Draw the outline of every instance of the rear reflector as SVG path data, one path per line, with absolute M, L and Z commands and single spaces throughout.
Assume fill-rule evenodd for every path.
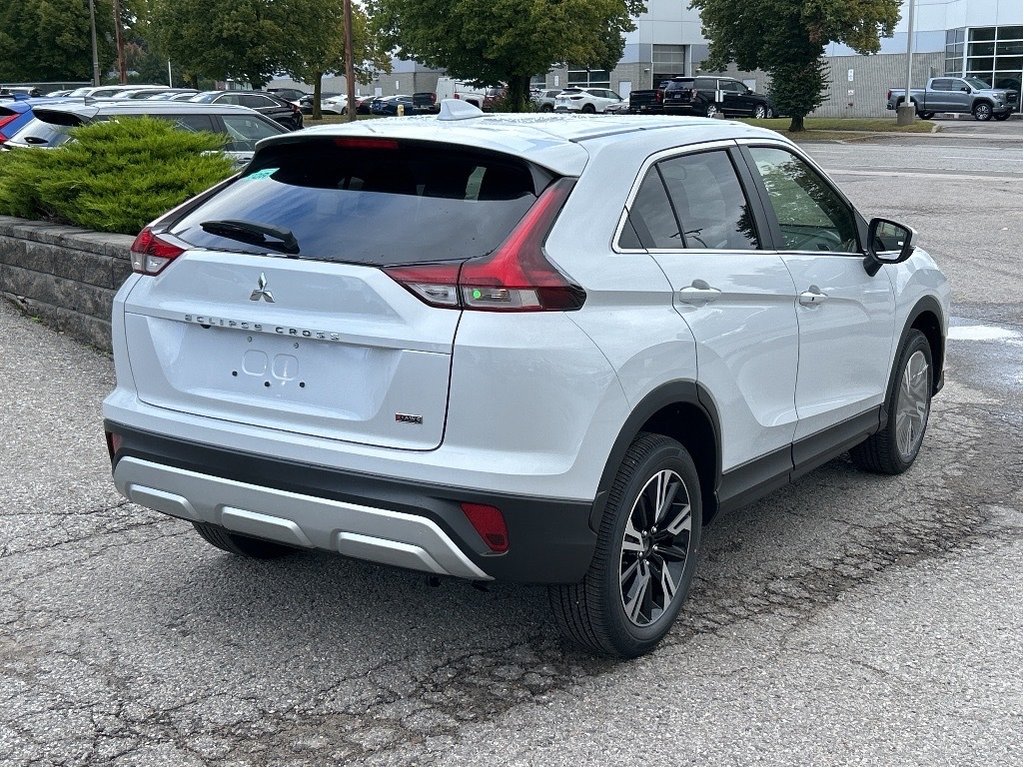
M 490 549 L 496 553 L 505 553 L 509 548 L 509 542 L 506 524 L 499 508 L 487 505 L 470 503 L 461 503 L 461 508 L 468 519 Z
M 185 250 L 167 239 L 163 239 L 152 231 L 151 227 L 147 226 L 138 235 L 131 248 L 132 268 L 134 272 L 149 275 L 156 275 Z
M 112 461 L 120 449 L 123 442 L 123 438 L 120 434 L 107 431 L 105 434 L 109 457 Z
M 489 255 L 460 264 L 442 263 L 396 267 L 384 267 L 383 271 L 423 301 L 433 306 L 488 311 L 567 311 L 579 309 L 587 297 L 582 288 L 571 283 L 544 255 L 543 244 L 574 184 L 572 179 L 562 178 L 546 189 L 501 245 Z

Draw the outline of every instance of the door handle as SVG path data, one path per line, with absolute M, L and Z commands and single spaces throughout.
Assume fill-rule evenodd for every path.
M 677 293 L 681 301 L 684 303 L 701 306 L 716 300 L 721 296 L 721 290 L 710 286 L 706 281 L 699 279 L 695 279 L 692 284 L 681 289 Z
M 807 306 L 812 307 L 821 305 L 828 299 L 828 295 L 822 292 L 819 287 L 815 285 L 811 285 L 808 289 L 801 293 L 798 298 L 799 302 L 802 306 Z

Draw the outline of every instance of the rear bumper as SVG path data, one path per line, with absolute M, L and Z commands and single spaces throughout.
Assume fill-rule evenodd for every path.
M 433 573 L 471 579 L 493 579 L 540 583 L 576 583 L 582 579 L 594 552 L 596 536 L 588 525 L 592 503 L 497 494 L 484 490 L 440 486 L 380 477 L 244 453 L 159 436 L 107 421 L 104 428 L 122 437 L 112 464 L 117 489 L 132 501 L 179 518 L 224 526 L 233 531 L 296 546 L 328 550 L 349 556 Z M 493 554 L 461 510 L 462 501 L 490 505 L 502 510 L 508 529 L 509 549 L 504 554 Z

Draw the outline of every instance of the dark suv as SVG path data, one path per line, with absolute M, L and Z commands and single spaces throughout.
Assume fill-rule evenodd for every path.
M 731 78 L 699 76 L 674 78 L 666 84 L 663 99 L 663 112 L 667 114 L 704 115 L 710 117 L 719 111 L 727 116 L 739 116 L 765 118 L 774 116 L 775 110 L 769 98 L 753 91 L 740 81 Z
M 226 104 L 243 106 L 256 111 L 282 125 L 290 130 L 297 130 L 303 128 L 303 116 L 299 107 L 283 98 L 271 93 L 247 91 L 211 91 L 202 93 L 190 100 L 199 103 Z

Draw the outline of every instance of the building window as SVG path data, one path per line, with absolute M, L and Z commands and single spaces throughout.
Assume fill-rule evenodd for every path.
M 965 62 L 965 75 L 976 77 L 997 88 L 1006 88 L 1020 91 L 1022 76 L 1024 69 L 1024 26 L 1001 26 L 995 27 L 972 28 L 967 31 L 968 45 Z M 950 59 L 949 33 L 947 31 L 946 66 L 948 71 Z
M 964 72 L 964 60 L 966 29 L 957 29 L 947 30 L 946 37 L 944 75 L 963 76 Z
M 571 68 L 568 71 L 568 86 L 585 88 L 590 87 L 610 88 L 610 72 L 606 70 L 575 69 Z

